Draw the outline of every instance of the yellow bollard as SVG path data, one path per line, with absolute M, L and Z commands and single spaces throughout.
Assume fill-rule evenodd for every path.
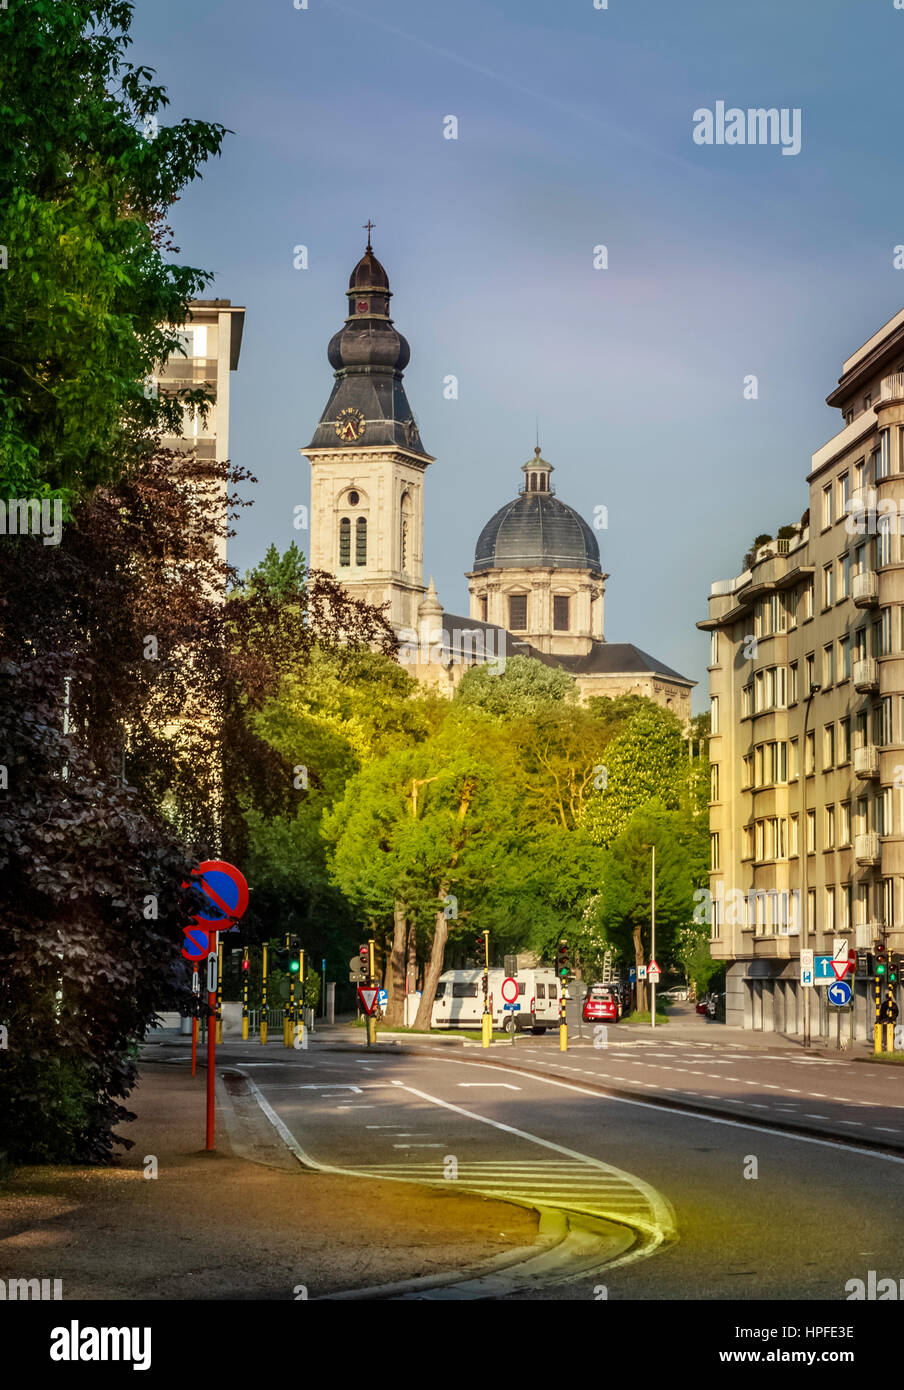
M 560 1051 L 567 1052 L 567 1024 L 563 1022 L 560 1025 Z
M 482 1046 L 486 1048 L 491 1046 L 492 1039 L 492 1015 L 485 1012 L 482 1016 Z
M 262 967 L 261 1013 L 260 1032 L 260 1045 L 266 1045 L 268 1034 L 267 1003 L 267 945 L 263 944 Z

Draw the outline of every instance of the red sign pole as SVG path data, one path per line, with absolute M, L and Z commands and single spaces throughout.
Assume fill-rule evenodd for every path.
M 215 992 L 208 992 L 208 1029 L 207 1100 L 206 1148 L 209 1152 L 214 1150 L 215 1062 L 216 1032 L 215 1019 L 216 996 Z

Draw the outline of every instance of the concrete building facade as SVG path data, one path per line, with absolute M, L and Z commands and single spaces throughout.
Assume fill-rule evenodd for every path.
M 837 1029 L 838 1015 L 828 1006 L 825 986 L 806 990 L 800 983 L 800 949 L 831 956 L 835 938 L 845 938 L 852 953 L 882 940 L 890 950 L 904 950 L 904 524 L 904 310 L 848 358 L 827 403 L 841 411 L 842 427 L 811 459 L 808 512 L 750 555 L 743 574 L 711 585 L 708 618 L 697 625 L 710 633 L 711 794 L 711 952 L 727 965 L 726 1022 L 750 1028 L 802 1033 L 808 993 L 813 1035 Z M 853 1010 L 842 1018 L 844 1031 L 857 1037 L 873 1036 L 873 980 L 857 977 Z

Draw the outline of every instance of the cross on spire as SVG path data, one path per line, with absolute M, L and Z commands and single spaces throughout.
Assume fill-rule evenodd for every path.
M 363 225 L 364 229 L 368 231 L 367 251 L 372 251 L 371 242 L 371 231 L 375 226 L 369 218 L 367 223 Z

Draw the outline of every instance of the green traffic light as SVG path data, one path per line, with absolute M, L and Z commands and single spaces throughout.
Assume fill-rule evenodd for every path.
M 876 966 L 876 976 L 884 976 L 886 973 L 886 965 L 880 961 Z
M 300 967 L 298 959 L 294 959 L 290 962 L 289 969 L 291 973 L 298 973 Z

